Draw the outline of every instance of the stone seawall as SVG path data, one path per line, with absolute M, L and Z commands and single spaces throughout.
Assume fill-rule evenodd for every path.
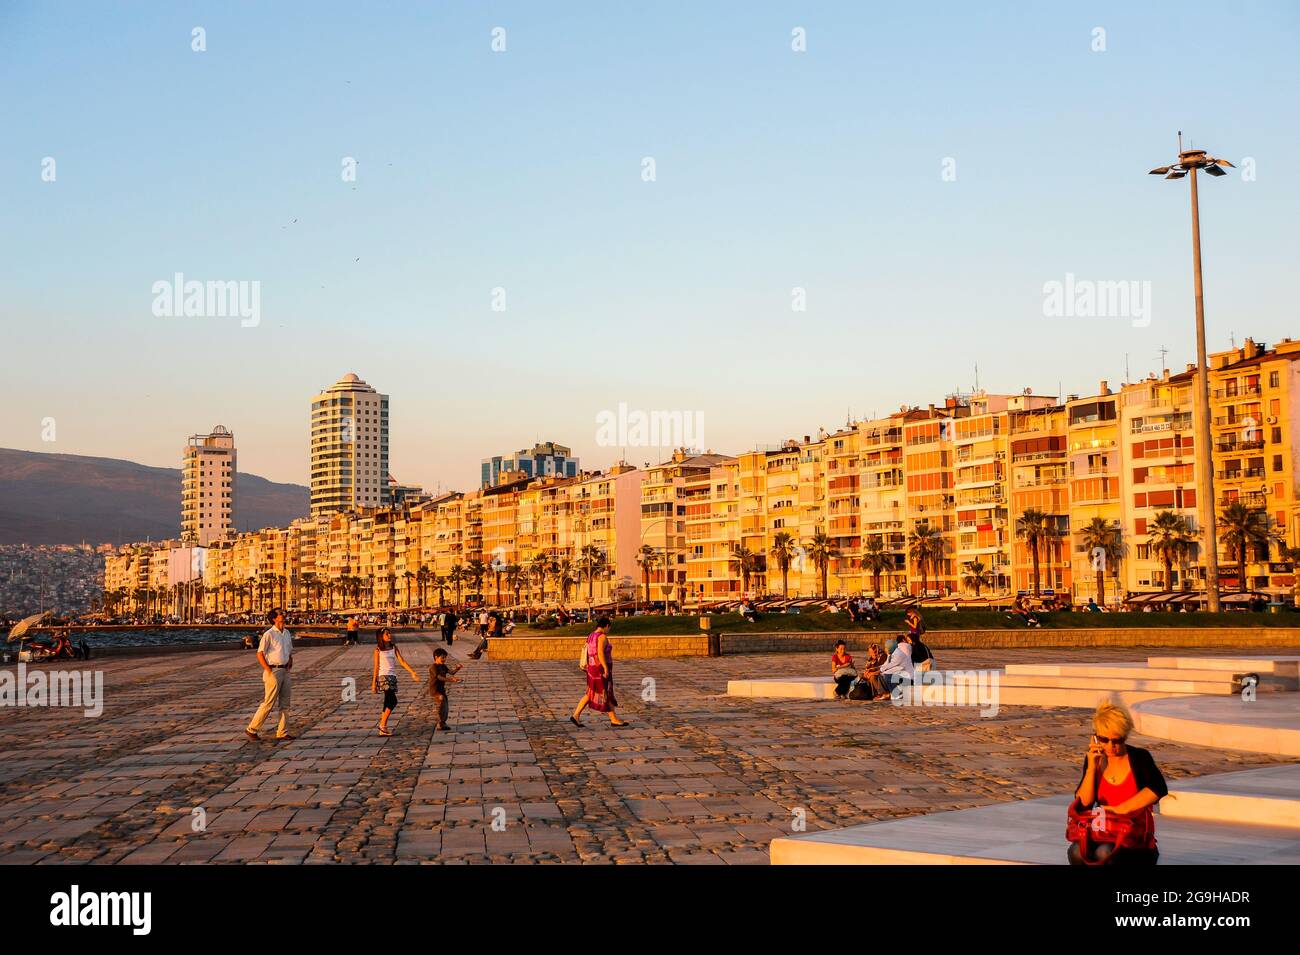
M 1300 628 L 1165 628 L 930 631 L 926 640 L 935 650 L 952 649 L 1077 648 L 1125 648 L 1134 647 L 1245 650 L 1252 648 L 1296 648 L 1300 652 Z M 859 652 L 873 641 L 885 642 L 891 632 L 859 631 L 800 633 L 724 631 L 718 635 L 722 655 L 780 652 L 830 653 L 837 639 L 844 638 L 851 651 Z M 575 636 L 494 638 L 491 642 L 488 657 L 497 660 L 572 660 L 576 664 L 586 637 Z M 668 636 L 610 636 L 617 657 L 625 659 L 709 655 L 708 635 L 703 633 Z

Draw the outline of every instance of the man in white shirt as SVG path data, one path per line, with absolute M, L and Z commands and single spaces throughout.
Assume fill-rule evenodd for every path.
M 272 626 L 261 637 L 256 656 L 263 670 L 264 699 L 246 729 L 247 736 L 254 740 L 259 739 L 258 732 L 273 707 L 279 709 L 279 721 L 276 740 L 290 740 L 295 738 L 287 732 L 287 717 L 291 702 L 292 634 L 287 630 L 284 612 L 278 608 L 268 613 L 268 619 Z
M 888 660 L 880 667 L 880 676 L 885 682 L 885 686 L 891 689 L 904 679 L 911 683 L 915 682 L 915 674 L 912 659 L 910 638 L 905 633 L 898 637 L 896 645 Z

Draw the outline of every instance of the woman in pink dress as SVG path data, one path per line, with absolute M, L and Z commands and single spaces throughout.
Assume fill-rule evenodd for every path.
M 611 725 L 618 727 L 629 725 L 617 717 L 612 670 L 612 649 L 607 636 L 610 626 L 610 619 L 602 616 L 597 622 L 597 627 L 587 638 L 585 670 L 587 689 L 570 719 L 574 725 L 581 725 L 579 718 L 588 705 L 593 711 L 609 713 Z

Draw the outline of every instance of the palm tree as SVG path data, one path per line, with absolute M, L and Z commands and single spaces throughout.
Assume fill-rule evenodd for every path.
M 1080 530 L 1081 549 L 1093 558 L 1092 563 L 1095 574 L 1098 605 L 1105 607 L 1105 574 L 1108 566 L 1117 565 L 1120 557 L 1121 541 L 1119 527 L 1099 517 L 1095 517 Z
M 450 584 L 454 587 L 455 597 L 455 602 L 458 609 L 462 606 L 462 585 L 465 580 L 465 570 L 463 566 L 458 563 L 450 567 L 449 578 Z
M 660 556 L 650 545 L 643 544 L 639 549 L 636 555 L 636 561 L 642 572 L 647 604 L 650 604 L 650 577 L 652 572 L 661 561 Z
M 1050 538 L 1057 536 L 1056 526 L 1049 515 L 1036 508 L 1027 508 L 1016 520 L 1016 535 L 1024 540 L 1031 556 L 1033 590 L 1036 597 L 1040 592 L 1040 545 L 1045 545 Z
M 966 572 L 963 581 L 974 589 L 977 599 L 983 587 L 992 586 L 992 576 L 988 567 L 980 561 L 976 560 L 965 563 Z
M 1237 499 L 1229 502 L 1224 508 L 1219 518 L 1220 538 L 1228 550 L 1236 555 L 1238 567 L 1239 591 L 1246 591 L 1246 561 L 1248 544 L 1257 548 L 1266 547 L 1271 540 L 1268 516 L 1262 508 L 1250 508 L 1244 501 Z
M 475 593 L 481 595 L 483 579 L 488 572 L 488 566 L 479 558 L 475 558 L 466 565 L 466 570 L 470 579 L 473 583 Z
M 742 586 L 742 592 L 748 593 L 751 574 L 757 569 L 759 555 L 740 544 L 733 543 L 728 564 L 730 572 L 741 576 Z
M 550 560 L 546 552 L 539 552 L 530 558 L 528 568 L 529 572 L 539 587 L 539 603 L 545 604 L 545 582 L 550 570 Z
M 922 579 L 921 594 L 922 600 L 928 592 L 928 569 L 932 565 L 937 567 L 945 552 L 944 540 L 938 528 L 926 523 L 917 522 L 909 538 L 908 551 L 911 560 L 918 566 Z
M 449 576 L 435 573 L 433 579 L 434 586 L 437 588 L 439 597 L 438 602 L 440 607 L 445 606 L 445 591 L 450 582 Z
M 421 608 L 425 607 L 426 603 L 426 596 L 431 573 L 427 565 L 421 563 L 416 574 L 418 602 Z
M 872 574 L 874 595 L 878 598 L 881 594 L 880 581 L 882 574 L 894 568 L 894 561 L 893 556 L 886 548 L 882 535 L 873 535 L 865 540 L 861 561 L 863 569 Z
M 1166 589 L 1172 590 L 1172 567 L 1175 560 L 1181 561 L 1189 552 L 1192 540 L 1192 535 L 1186 520 L 1182 515 L 1169 511 L 1159 511 L 1148 528 L 1148 537 L 1151 553 L 1163 562 L 1165 574 L 1164 580 Z
M 581 572 L 585 573 L 588 585 L 588 600 L 589 604 L 594 601 L 593 590 L 594 580 L 596 576 L 604 571 L 606 564 L 606 556 L 604 552 L 599 546 L 592 544 L 586 544 L 581 551 L 579 561 L 579 567 Z
M 566 558 L 553 564 L 551 572 L 557 584 L 557 589 L 560 593 L 560 600 L 562 604 L 568 602 L 569 592 L 575 581 L 573 563 Z
M 408 569 L 402 575 L 405 582 L 405 596 L 406 598 L 405 605 L 408 610 L 411 606 L 411 585 L 416 575 Z
M 313 572 L 306 572 L 302 574 L 300 579 L 306 590 L 306 610 L 311 613 L 313 592 L 317 582 L 317 575 Z
M 776 533 L 773 538 L 773 545 L 769 553 L 782 574 L 783 597 L 788 599 L 788 574 L 793 560 L 798 553 L 798 545 L 793 535 L 783 530 Z
M 823 528 L 819 527 L 805 544 L 805 554 L 811 559 L 819 574 L 821 581 L 822 600 L 826 599 L 828 590 L 827 581 L 829 564 L 832 559 L 840 556 L 840 552 L 832 543 Z
M 505 566 L 506 581 L 508 590 L 512 591 L 515 605 L 520 604 L 520 591 L 523 583 L 524 571 L 520 564 L 516 563 L 512 563 Z

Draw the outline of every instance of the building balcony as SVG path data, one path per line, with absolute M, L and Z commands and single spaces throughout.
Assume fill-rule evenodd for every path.
M 1255 468 L 1249 468 L 1220 471 L 1216 472 L 1216 478 L 1224 480 L 1240 480 L 1265 477 L 1266 469 L 1262 467 Z
M 1228 386 L 1224 388 L 1212 390 L 1212 397 L 1230 400 L 1236 398 L 1261 395 L 1262 389 L 1259 384 L 1247 384 L 1245 385 Z
M 1255 439 L 1253 440 L 1245 440 L 1230 442 L 1220 442 L 1215 444 L 1215 452 L 1228 454 L 1240 452 L 1259 450 L 1264 447 L 1264 443 L 1263 439 Z

